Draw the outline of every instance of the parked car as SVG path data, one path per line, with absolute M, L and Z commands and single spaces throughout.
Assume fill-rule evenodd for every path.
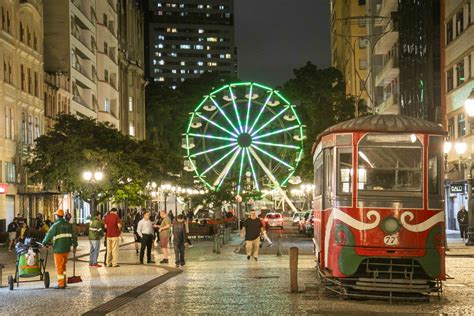
M 283 229 L 283 219 L 282 214 L 278 213 L 267 213 L 264 219 L 264 224 L 266 229 L 272 228 L 276 228 Z
M 293 214 L 292 221 L 292 225 L 294 226 L 298 225 L 301 220 L 304 216 L 305 213 L 303 212 L 296 212 Z
M 313 220 L 314 216 L 312 213 L 308 218 L 305 223 L 304 230 L 305 234 L 309 236 L 312 236 L 314 233 L 314 222 Z

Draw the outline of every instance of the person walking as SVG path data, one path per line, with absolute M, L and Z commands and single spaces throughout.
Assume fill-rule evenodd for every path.
M 122 226 L 119 218 L 117 214 L 117 208 L 112 208 L 109 213 L 106 217 L 104 221 L 105 226 L 106 230 L 106 235 L 107 241 L 106 246 L 107 256 L 106 261 L 107 267 L 119 267 L 118 261 L 119 249 L 119 238 L 121 234 L 121 228 Z
M 89 230 L 90 252 L 90 257 L 89 266 L 98 268 L 103 266 L 98 263 L 98 258 L 100 250 L 100 239 L 104 236 L 103 225 L 99 214 L 93 214 L 91 221 L 89 225 Z
M 260 239 L 260 235 L 263 231 L 263 225 L 261 221 L 257 216 L 256 212 L 253 208 L 250 213 L 250 218 L 247 218 L 243 224 L 242 233 L 241 231 L 241 236 L 245 238 L 246 248 L 247 260 L 250 260 L 251 256 L 252 256 L 256 262 L 258 260 L 258 256 Z
M 159 229 L 159 242 L 163 255 L 163 260 L 160 261 L 161 264 L 169 263 L 168 257 L 169 255 L 168 248 L 171 226 L 171 221 L 169 217 L 167 215 L 166 210 L 161 210 L 159 215 L 162 220 Z
M 467 231 L 468 233 L 468 228 L 469 224 L 468 219 L 468 213 L 464 206 L 464 204 L 458 212 L 457 217 L 460 229 L 460 234 L 463 241 L 468 238 Z
M 26 221 L 22 223 L 19 230 L 18 241 L 21 243 L 25 243 L 26 238 L 30 237 L 29 236 L 29 228 L 26 222 Z
M 43 245 L 47 245 L 51 240 L 53 244 L 54 262 L 56 267 L 58 278 L 56 289 L 65 289 L 66 285 L 66 265 L 71 246 L 73 246 L 73 250 L 74 254 L 78 245 L 76 234 L 74 232 L 72 225 L 64 219 L 64 212 L 62 209 L 58 209 L 55 213 L 56 217 L 56 221 L 51 227 L 45 236 L 42 242 Z
M 156 263 L 152 259 L 151 254 L 154 235 L 154 226 L 150 218 L 150 213 L 146 210 L 143 215 L 143 219 L 141 219 L 137 225 L 137 233 L 141 239 L 140 260 L 140 264 L 143 264 L 144 254 L 146 247 L 147 255 L 147 263 Z
M 173 225 L 174 253 L 175 251 L 175 262 L 176 268 L 183 267 L 185 264 L 185 257 L 184 259 L 185 251 L 185 243 L 187 239 L 186 228 L 184 221 L 185 217 L 181 214 L 177 216 L 177 219 Z
M 12 248 L 14 248 L 16 242 L 19 229 L 19 226 L 16 220 L 14 220 L 8 225 L 7 230 L 9 238 L 9 246 L 8 251 L 12 251 Z
M 194 247 L 193 246 L 191 240 L 189 238 L 189 231 L 190 233 L 189 223 L 185 216 L 183 215 L 184 222 L 186 235 L 186 240 L 185 247 L 186 245 L 190 248 Z

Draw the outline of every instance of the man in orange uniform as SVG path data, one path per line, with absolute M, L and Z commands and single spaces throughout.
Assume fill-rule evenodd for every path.
M 55 212 L 56 220 L 47 233 L 42 242 L 45 245 L 52 240 L 53 244 L 54 260 L 57 271 L 58 279 L 58 284 L 56 289 L 64 289 L 66 286 L 66 275 L 65 273 L 67 261 L 71 246 L 73 246 L 73 251 L 75 252 L 78 245 L 76 236 L 73 229 L 72 225 L 64 219 L 64 211 L 60 209 Z

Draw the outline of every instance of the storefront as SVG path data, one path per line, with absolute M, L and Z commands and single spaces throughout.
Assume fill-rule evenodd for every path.
M 463 205 L 468 210 L 467 188 L 467 184 L 464 180 L 464 182 L 455 182 L 447 184 L 446 189 L 447 194 L 446 201 L 446 227 L 447 231 L 459 231 L 459 227 L 457 221 L 457 214 Z

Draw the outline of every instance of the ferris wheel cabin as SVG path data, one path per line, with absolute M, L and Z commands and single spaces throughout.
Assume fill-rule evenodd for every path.
M 445 217 L 442 205 L 442 150 L 445 133 L 442 127 L 434 123 L 400 115 L 374 115 L 354 119 L 332 126 L 319 135 L 313 147 L 314 179 L 314 241 L 319 271 L 328 289 L 347 295 L 376 295 L 404 296 L 408 294 L 423 295 L 441 291 L 441 281 L 445 279 Z

